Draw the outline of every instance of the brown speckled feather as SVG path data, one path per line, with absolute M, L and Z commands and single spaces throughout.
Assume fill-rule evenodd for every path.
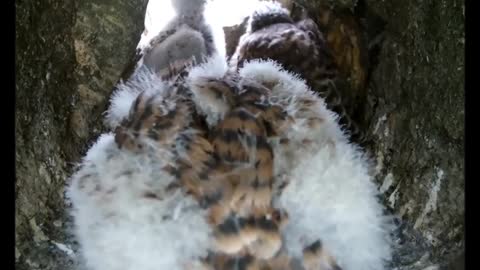
M 172 164 L 164 169 L 176 178 L 175 185 L 193 196 L 209 213 L 209 221 L 213 229 L 213 246 L 212 255 L 203 262 L 202 266 L 206 269 L 231 269 L 234 265 L 243 269 L 257 270 L 273 269 L 297 269 L 292 267 L 291 258 L 282 252 L 282 230 L 288 221 L 288 214 L 272 206 L 273 163 L 274 153 L 267 139 L 277 134 L 289 120 L 282 108 L 269 102 L 270 89 L 248 81 L 224 82 L 217 80 L 205 79 L 206 93 L 218 93 L 213 96 L 230 95 L 230 103 L 231 109 L 215 127 L 208 129 L 202 118 L 196 112 L 188 92 L 181 84 L 171 84 L 167 93 L 141 93 L 132 104 L 129 116 L 115 132 L 115 140 L 119 147 L 136 152 L 146 151 L 148 145 L 168 149 L 174 157 Z M 332 260 L 316 249 L 305 249 L 304 257 L 300 259 L 307 269 L 316 269 L 320 262 Z
M 269 24 L 262 24 L 263 26 L 252 32 L 248 32 L 241 37 L 235 53 L 232 57 L 230 61 L 231 66 L 235 69 L 242 67 L 246 61 L 257 59 L 271 59 L 276 61 L 286 69 L 299 75 L 306 80 L 307 84 L 315 91 L 325 98 L 328 107 L 340 115 L 340 123 L 346 127 L 351 133 L 352 137 L 359 142 L 363 141 L 363 133 L 347 112 L 335 84 L 338 74 L 337 68 L 333 60 L 326 42 L 321 32 L 313 20 L 307 18 L 293 23 L 284 22 Z M 256 20 L 263 20 L 259 16 Z M 250 20 L 250 24 L 255 23 Z

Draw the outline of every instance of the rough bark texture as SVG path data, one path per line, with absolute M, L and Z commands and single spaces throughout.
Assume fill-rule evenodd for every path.
M 464 259 L 464 59 L 464 2 L 454 0 L 428 0 L 382 1 L 374 0 L 342 1 L 318 0 L 314 1 L 300 1 L 313 13 L 321 13 L 318 3 L 332 5 L 341 14 L 349 13 L 356 18 L 364 35 L 364 44 L 368 54 L 366 95 L 353 111 L 362 114 L 354 116 L 368 133 L 370 143 L 365 146 L 376 162 L 376 179 L 386 205 L 399 219 L 399 230 L 394 234 L 398 244 L 392 267 L 399 269 L 463 269 Z M 355 83 L 354 75 L 359 73 L 353 53 L 350 63 L 351 72 L 346 74 Z M 342 20 L 340 29 L 343 34 L 352 30 L 348 20 Z M 357 90 L 351 82 L 351 90 Z M 338 52 L 350 50 L 343 48 Z
M 350 80 L 352 87 L 365 87 L 362 91 L 355 89 L 356 108 L 351 110 L 367 132 L 371 142 L 366 147 L 376 162 L 376 179 L 386 205 L 399 217 L 400 229 L 394 234 L 398 244 L 392 268 L 401 269 L 463 269 L 464 232 L 464 132 L 464 1 L 448 0 L 414 0 L 392 1 L 366 0 L 316 0 L 302 1 L 311 13 L 320 13 L 319 3 L 335 7 L 342 15 L 332 31 L 348 34 L 353 21 L 344 18 L 352 15 L 360 26 L 353 31 L 364 31 L 364 38 L 355 39 L 351 44 L 369 49 L 365 63 L 355 51 L 343 63 L 348 68 L 350 63 L 352 73 L 346 72 L 346 77 L 353 77 L 360 70 L 365 73 L 365 84 Z M 101 114 L 105 109 L 113 87 L 133 56 L 142 31 L 146 0 L 87 1 L 55 0 L 41 2 L 17 0 L 16 39 L 17 74 L 16 105 L 16 262 L 18 269 L 72 269 L 72 260 L 59 244 L 75 245 L 64 232 L 68 222 L 64 214 L 63 187 L 73 167 L 87 148 L 90 141 L 103 131 Z M 233 40 L 241 34 L 241 28 L 228 28 Z M 342 36 L 334 35 L 331 40 L 342 40 Z M 339 51 L 349 51 L 340 45 Z
M 376 161 L 376 178 L 385 203 L 399 218 L 400 227 L 395 236 L 398 244 L 393 265 L 399 269 L 463 269 L 464 239 L 464 51 L 464 5 L 462 1 L 448 0 L 421 0 L 387 1 L 368 0 L 364 1 L 344 1 L 337 8 L 346 8 L 358 15 L 360 8 L 364 16 L 363 23 L 369 56 L 368 81 L 365 103 L 357 104 L 363 114 L 357 117 L 368 132 L 371 143 L 367 147 Z M 385 23 L 384 33 L 379 33 L 379 19 Z M 376 50 L 374 45 L 378 40 L 382 41 Z
M 72 261 L 68 254 L 69 241 L 65 231 L 68 221 L 65 216 L 64 189 L 65 181 L 71 173 L 73 166 L 85 151 L 88 142 L 102 131 L 102 112 L 106 109 L 108 97 L 121 73 L 134 53 L 142 31 L 147 0 L 78 1 L 68 0 L 30 1 L 16 0 L 16 130 L 16 239 L 15 252 L 17 269 L 71 269 Z
M 422 251 L 410 258 L 412 262 L 425 260 L 424 262 L 406 269 L 421 269 L 434 265 L 442 267 L 453 264 L 460 268 L 464 247 L 464 64 L 464 1 L 447 0 L 367 1 L 370 8 L 387 22 L 385 37 L 378 60 L 378 64 L 373 72 L 369 94 L 372 104 L 368 104 L 368 110 L 373 112 L 369 128 L 376 143 L 371 148 L 377 160 L 378 181 L 387 203 L 405 222 L 405 232 L 418 233 L 420 237 L 406 236 L 404 241 L 409 242 L 415 239 L 422 242 Z M 402 265 L 409 265 L 407 257 L 403 257 Z M 406 243 L 405 253 L 412 248 Z

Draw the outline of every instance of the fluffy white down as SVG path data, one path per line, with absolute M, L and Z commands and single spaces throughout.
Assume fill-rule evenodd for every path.
M 203 64 L 194 67 L 190 70 L 186 81 L 192 92 L 194 101 L 199 112 L 205 116 L 207 123 L 211 126 L 215 125 L 224 115 L 229 109 L 226 103 L 213 100 L 207 96 L 203 95 L 201 89 L 197 86 L 203 83 L 202 79 L 207 77 L 210 78 L 220 79 L 225 76 L 228 71 L 228 65 L 224 57 L 217 53 L 216 53 Z
M 272 87 L 273 93 L 272 101 L 282 105 L 295 120 L 295 124 L 284 135 L 291 140 L 287 147 L 273 141 L 275 156 L 275 172 L 278 177 L 289 179 L 290 183 L 279 197 L 275 198 L 275 203 L 289 212 L 291 222 L 286 229 L 287 250 L 297 256 L 303 246 L 320 238 L 344 270 L 384 270 L 384 263 L 391 258 L 390 242 L 388 234 L 392 227 L 389 217 L 382 214 L 382 206 L 376 199 L 377 190 L 368 172 L 369 164 L 362 152 L 348 141 L 337 123 L 337 116 L 326 108 L 323 100 L 315 95 L 300 78 L 283 70 L 274 61 L 251 61 L 240 70 L 240 75 Z M 87 267 L 91 269 L 124 270 L 179 269 L 193 259 L 204 255 L 209 246 L 210 229 L 204 218 L 204 213 L 193 200 L 180 193 L 165 193 L 164 188 L 173 180 L 161 171 L 161 167 L 169 161 L 167 152 L 156 156 L 134 155 L 117 149 L 111 134 L 102 136 L 89 151 L 68 189 L 68 196 L 74 207 L 75 229 Z M 147 71 L 138 73 L 128 82 L 119 86 L 112 98 L 112 104 L 107 115 L 107 123 L 113 128 L 127 115 L 132 102 L 141 90 L 163 91 L 167 85 L 152 73 Z M 224 59 L 217 55 L 204 64 L 192 69 L 187 80 L 196 96 L 199 109 L 207 115 L 212 123 L 224 113 L 206 100 L 202 103 L 201 94 L 195 92 L 195 81 L 203 77 L 213 77 L 220 78 L 226 74 L 228 68 Z M 307 119 L 319 116 L 323 121 L 319 127 L 312 128 L 307 125 Z M 302 98 L 315 101 L 305 110 L 299 110 Z M 145 192 L 153 193 L 162 200 L 144 198 Z M 308 145 L 304 143 L 305 139 L 312 141 Z
M 239 74 L 243 78 L 254 80 L 272 89 L 272 96 L 269 100 L 283 107 L 289 115 L 293 117 L 295 121 L 291 128 L 284 135 L 293 143 L 298 143 L 297 147 L 304 151 L 306 150 L 313 151 L 317 150 L 309 146 L 305 147 L 302 141 L 307 139 L 323 145 L 333 142 L 331 140 L 347 142 L 347 138 L 340 128 L 337 121 L 338 117 L 335 113 L 327 109 L 323 100 L 310 89 L 300 77 L 285 70 L 273 60 L 254 60 L 245 64 L 243 68 L 239 70 Z M 308 126 L 307 119 L 320 117 L 324 120 L 320 128 L 313 129 Z M 312 103 L 308 108 L 300 104 L 302 100 L 312 101 Z
M 323 101 L 312 93 L 302 80 L 280 68 L 280 66 L 271 61 L 253 61 L 246 64 L 240 72 L 241 75 L 265 84 L 273 85 L 273 99 L 287 108 L 290 115 L 294 116 L 296 124 L 286 135 L 291 141 L 287 147 L 278 144 L 274 145 L 276 176 L 288 179 L 290 183 L 279 197 L 275 198 L 277 206 L 285 208 L 291 217 L 285 233 L 287 250 L 293 254 L 299 255 L 302 247 L 318 239 L 322 240 L 325 246 L 336 258 L 343 269 L 350 270 L 379 270 L 384 269 L 386 261 L 390 260 L 391 256 L 389 233 L 391 229 L 391 219 L 383 214 L 383 207 L 376 199 L 377 189 L 368 173 L 368 161 L 357 147 L 349 143 L 338 125 L 335 114 L 326 109 Z M 299 105 L 297 101 L 303 97 L 317 102 L 306 112 L 298 111 Z M 324 120 L 320 126 L 314 129 L 308 127 L 304 120 L 313 115 L 319 116 Z M 307 145 L 301 142 L 305 139 L 313 141 Z
M 100 137 L 97 142 L 88 152 L 81 165 L 80 170 L 73 175 L 67 194 L 73 205 L 72 213 L 75 223 L 75 234 L 80 244 L 83 261 L 88 270 L 138 270 L 179 269 L 199 258 L 205 256 L 209 245 L 210 229 L 205 220 L 205 212 L 190 198 L 179 192 L 165 192 L 165 188 L 173 179 L 161 170 L 168 160 L 168 156 L 163 153 L 156 155 L 135 155 L 117 149 L 112 133 Z M 146 192 L 153 193 L 158 198 L 148 198 L 144 196 Z
M 123 119 L 127 117 L 133 102 L 137 97 L 139 93 L 143 91 L 157 92 L 162 92 L 167 88 L 167 84 L 151 70 L 144 66 L 139 69 L 125 82 L 119 82 L 110 99 L 110 106 L 106 113 L 105 124 L 112 129 L 118 126 Z

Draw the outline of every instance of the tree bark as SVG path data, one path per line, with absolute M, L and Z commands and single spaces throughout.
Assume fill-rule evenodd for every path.
M 64 186 L 73 169 L 93 139 L 103 131 L 102 114 L 108 106 L 108 98 L 115 84 L 133 55 L 143 29 L 147 0 L 75 1 L 69 0 L 33 1 L 17 0 L 16 5 L 16 112 L 15 120 L 16 144 L 16 237 L 15 252 L 17 269 L 70 269 L 73 262 L 66 248 L 74 246 L 66 232 L 69 222 L 65 213 Z
M 371 149 L 376 158 L 378 171 L 377 179 L 386 200 L 386 204 L 405 221 L 403 251 L 408 252 L 415 245 L 418 251 L 413 257 L 398 255 L 406 269 L 421 269 L 431 266 L 446 267 L 450 262 L 460 266 L 464 247 L 464 39 L 464 3 L 460 1 L 437 0 L 377 1 L 367 1 L 369 6 L 387 22 L 384 41 L 378 59 L 378 64 L 373 71 L 368 99 L 374 101 L 365 108 L 373 113 L 368 127 L 375 142 Z M 413 265 L 424 258 L 424 262 L 415 266 Z M 413 236 L 418 231 L 418 237 Z

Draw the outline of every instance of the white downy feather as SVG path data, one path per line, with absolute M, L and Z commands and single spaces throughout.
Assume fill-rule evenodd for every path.
M 368 270 L 383 270 L 387 261 L 391 259 L 391 248 L 389 234 L 391 228 L 391 219 L 383 214 L 383 206 L 376 199 L 378 191 L 368 172 L 369 162 L 359 148 L 349 143 L 337 123 L 336 115 L 327 109 L 322 99 L 314 94 L 302 80 L 288 72 L 272 61 L 252 61 L 239 71 L 242 77 L 250 78 L 264 84 L 273 85 L 273 99 L 285 107 L 296 123 L 285 135 L 289 140 L 288 147 L 278 144 L 274 146 L 276 176 L 288 179 L 290 183 L 275 200 L 276 205 L 286 209 L 290 217 L 290 221 L 285 230 L 286 248 L 291 254 L 299 256 L 303 246 L 320 239 L 331 252 L 343 269 Z M 299 112 L 299 106 L 297 102 L 301 97 L 317 101 L 308 112 Z M 320 126 L 314 129 L 307 126 L 305 119 L 312 115 L 318 115 L 324 120 Z M 304 138 L 311 140 L 310 144 L 303 143 Z
M 210 244 L 210 229 L 205 219 L 205 213 L 193 199 L 180 192 L 166 192 L 165 189 L 172 180 L 171 176 L 162 171 L 162 167 L 169 162 L 169 155 L 160 150 L 145 155 L 135 155 L 117 148 L 112 134 L 105 134 L 100 137 L 97 142 L 88 152 L 81 165 L 80 170 L 73 175 L 71 183 L 67 191 L 67 195 L 73 206 L 72 214 L 75 222 L 75 234 L 80 245 L 80 251 L 86 268 L 92 270 L 132 270 L 185 269 L 184 266 L 204 256 Z M 147 192 L 156 195 L 156 199 L 145 196 Z

